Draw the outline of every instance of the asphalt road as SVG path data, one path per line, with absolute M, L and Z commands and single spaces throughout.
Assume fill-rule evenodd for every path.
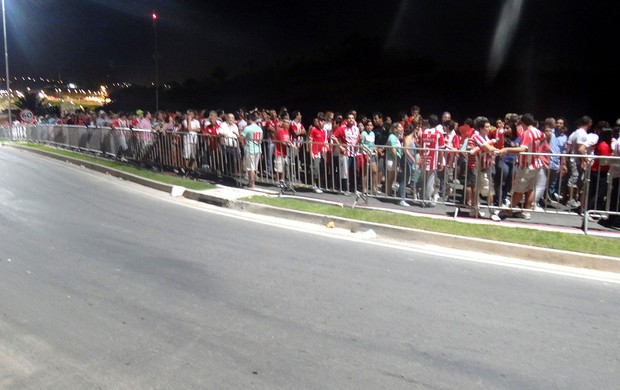
M 620 285 L 465 261 L 443 253 L 432 254 L 373 240 L 363 240 L 302 226 L 292 229 L 277 223 L 260 223 L 213 207 L 169 196 L 86 169 L 0 146 L 0 389 L 549 389 L 616 389 L 620 380 Z

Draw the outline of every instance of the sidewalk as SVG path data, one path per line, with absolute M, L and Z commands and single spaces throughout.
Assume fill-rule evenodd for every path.
M 274 207 L 248 202 L 242 199 L 254 195 L 265 195 L 286 197 L 315 202 L 327 203 L 344 207 L 352 207 L 398 213 L 430 218 L 453 219 L 464 223 L 485 224 L 554 231 L 576 234 L 585 234 L 581 229 L 581 219 L 574 215 L 560 214 L 549 212 L 532 212 L 532 217 L 530 221 L 508 219 L 498 222 L 490 220 L 488 211 L 485 218 L 470 218 L 468 212 L 461 214 L 466 216 L 455 215 L 456 207 L 439 204 L 435 207 L 400 206 L 397 198 L 371 198 L 363 199 L 355 194 L 347 195 L 330 193 L 316 194 L 309 190 L 300 188 L 294 193 L 290 191 L 282 191 L 274 186 L 260 185 L 251 190 L 232 185 L 228 186 L 216 184 L 216 188 L 202 191 L 189 190 L 182 187 L 165 184 L 100 165 L 36 149 L 13 145 L 13 147 L 65 161 L 143 185 L 178 196 L 219 206 L 242 210 L 254 213 L 326 225 L 331 222 L 342 228 L 358 231 L 372 230 L 378 235 L 393 239 L 447 247 L 457 249 L 509 256 L 518 253 L 519 258 L 534 261 L 585 268 L 601 271 L 620 273 L 620 258 L 563 251 L 453 235 L 367 222 Z M 620 239 L 620 229 L 607 228 L 593 223 L 589 235 Z

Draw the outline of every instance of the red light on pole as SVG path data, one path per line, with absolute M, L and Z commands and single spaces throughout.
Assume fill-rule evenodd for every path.
M 158 16 L 154 11 L 152 14 L 152 18 L 154 21 L 157 20 Z

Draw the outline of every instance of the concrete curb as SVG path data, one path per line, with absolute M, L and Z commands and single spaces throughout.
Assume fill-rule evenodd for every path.
M 192 190 L 186 189 L 182 194 L 185 198 L 203 202 L 221 207 L 232 208 L 257 214 L 265 215 L 325 225 L 333 221 L 338 227 L 348 229 L 354 232 L 373 229 L 377 234 L 396 240 L 408 241 L 420 244 L 429 244 L 456 249 L 508 256 L 517 253 L 519 258 L 539 262 L 576 267 L 608 272 L 620 273 L 620 258 L 534 247 L 529 246 L 427 231 L 348 219 L 339 217 L 305 212 L 258 204 L 240 200 L 232 200 Z M 15 148 L 64 161 L 155 189 L 170 193 L 174 186 L 161 183 L 97 164 L 41 150 L 18 145 L 10 145 Z
M 429 244 L 456 249 L 506 256 L 517 254 L 519 258 L 534 261 L 611 272 L 620 273 L 620 259 L 606 256 L 594 255 L 522 245 L 434 232 L 349 219 L 286 209 L 243 201 L 236 201 L 232 207 L 254 213 L 325 225 L 333 221 L 337 227 L 348 229 L 353 232 L 370 230 L 371 229 L 378 234 L 392 239 L 413 242 L 419 244 Z

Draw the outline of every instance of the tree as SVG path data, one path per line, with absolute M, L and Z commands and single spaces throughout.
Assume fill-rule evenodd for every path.
M 15 105 L 19 110 L 27 109 L 33 112 L 37 116 L 41 116 L 45 115 L 48 111 L 46 107 L 48 100 L 39 98 L 38 94 L 33 92 L 28 92 L 19 97 Z

